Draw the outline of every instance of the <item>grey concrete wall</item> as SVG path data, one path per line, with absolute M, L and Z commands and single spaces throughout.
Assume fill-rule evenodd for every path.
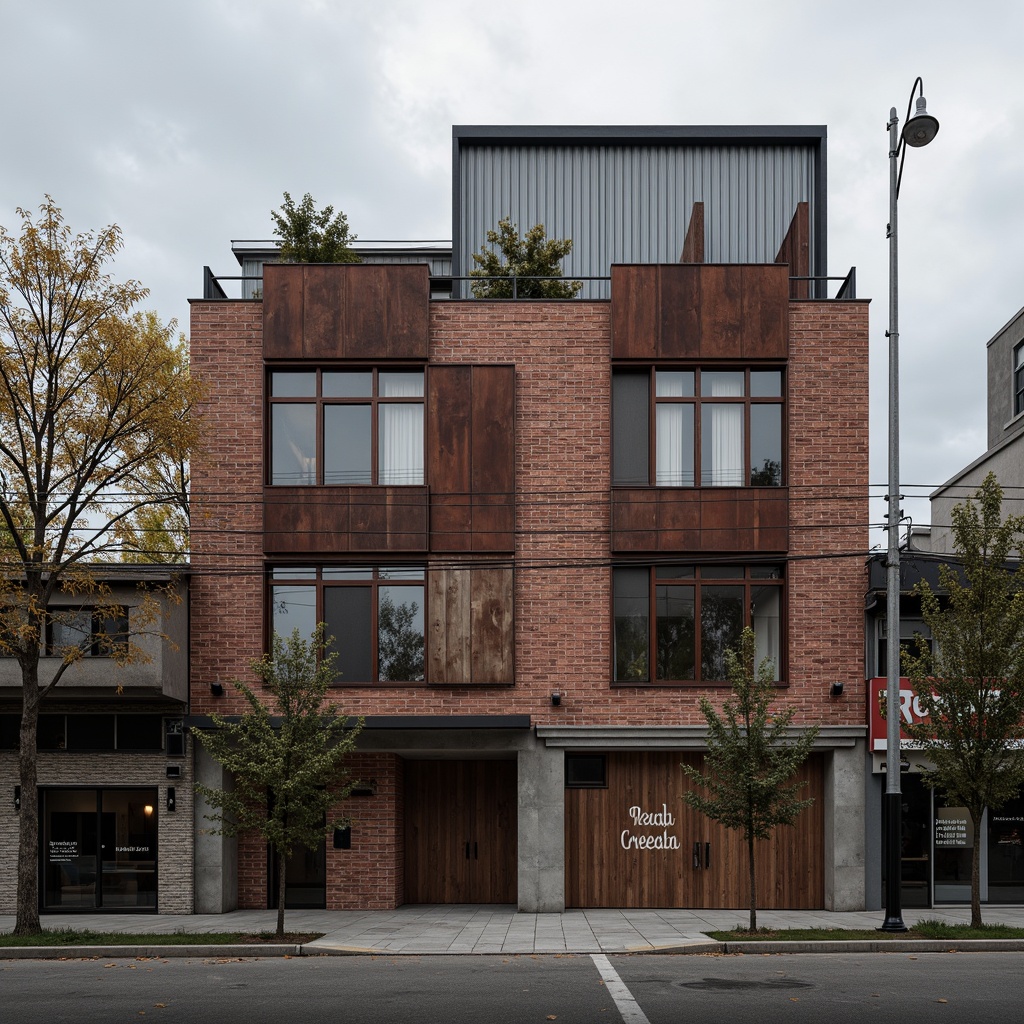
M 564 825 L 565 815 L 564 767 L 565 755 L 563 750 L 537 742 L 520 751 L 518 757 L 518 889 L 519 910 L 531 913 L 559 913 L 565 910 L 564 864 L 565 860 Z
M 1024 428 L 1024 414 L 1015 417 L 1013 409 L 1013 349 L 1024 337 L 1024 309 L 1021 309 L 987 344 L 987 445 L 989 449 Z
M 824 785 L 825 789 L 824 852 L 824 895 L 825 909 L 836 911 L 864 910 L 865 890 L 865 787 L 864 780 L 866 757 L 865 743 L 862 739 L 852 747 L 837 747 L 826 760 Z
M 202 795 L 196 793 L 194 803 L 194 847 L 195 913 L 222 913 L 237 909 L 238 901 L 237 839 L 211 833 L 214 824 L 204 817 L 214 810 Z M 230 791 L 234 788 L 231 776 L 197 741 L 193 740 L 195 765 L 195 781 L 210 787 Z
M 156 597 L 160 607 L 154 621 L 142 622 L 141 599 L 136 584 L 111 583 L 111 597 L 128 608 L 132 643 L 138 647 L 139 655 L 130 664 L 119 665 L 110 657 L 84 657 L 67 669 L 57 685 L 62 692 L 83 688 L 113 693 L 117 687 L 127 691 L 148 690 L 185 702 L 188 695 L 188 620 L 187 585 L 182 581 L 175 590 L 181 598 L 180 603 L 162 594 Z M 0 692 L 14 693 L 21 685 L 20 667 L 14 658 L 0 656 Z M 48 683 L 61 664 L 60 658 L 43 656 L 40 660 L 39 675 L 40 683 Z M 75 600 L 63 594 L 53 601 L 53 607 L 89 607 L 95 602 L 87 596 Z

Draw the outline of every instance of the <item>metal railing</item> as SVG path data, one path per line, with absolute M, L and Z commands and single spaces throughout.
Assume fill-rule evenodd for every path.
M 527 295 L 519 295 L 520 282 L 548 281 L 585 284 L 593 282 L 610 285 L 611 279 L 610 275 L 578 276 L 520 276 L 512 275 L 508 277 L 446 276 L 442 280 L 461 284 L 466 281 L 471 285 L 489 282 L 512 283 L 512 294 L 505 296 L 454 296 L 460 298 L 484 298 L 499 301 L 575 301 L 609 297 L 605 295 L 578 294 L 568 298 Z M 846 276 L 790 276 L 790 299 L 806 298 L 812 301 L 847 301 L 856 299 L 856 267 L 851 267 Z M 215 275 L 209 266 L 204 266 L 202 299 L 209 300 L 221 300 L 230 299 L 223 286 L 224 282 L 262 282 L 262 275 Z M 793 296 L 794 289 L 802 282 L 807 284 L 808 296 Z M 832 300 L 828 298 L 828 282 L 842 282 Z M 238 298 L 262 299 L 262 294 Z M 431 299 L 442 299 L 437 295 L 432 295 Z M 254 291 L 262 292 L 262 288 L 256 287 Z

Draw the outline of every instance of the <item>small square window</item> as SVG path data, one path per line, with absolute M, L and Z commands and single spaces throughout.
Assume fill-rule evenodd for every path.
M 566 788 L 607 788 L 607 774 L 606 755 L 580 754 L 567 754 L 565 768 Z

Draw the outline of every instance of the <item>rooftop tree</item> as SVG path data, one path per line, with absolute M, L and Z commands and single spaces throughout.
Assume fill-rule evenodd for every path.
M 335 215 L 333 206 L 329 205 L 317 212 L 315 202 L 308 192 L 297 206 L 286 190 L 280 211 L 271 211 L 275 236 L 280 239 L 279 260 L 286 263 L 360 263 L 361 259 L 350 246 L 357 236 L 350 234 L 346 215 L 340 211 Z
M 471 255 L 477 267 L 470 272 L 470 276 L 481 279 L 472 285 L 473 294 L 479 298 L 567 299 L 575 297 L 582 288 L 582 282 L 561 280 L 561 262 L 573 249 L 572 239 L 547 239 L 544 224 L 536 224 L 522 238 L 509 216 L 499 220 L 498 229 L 486 231 L 486 242 L 493 247 Z
M 51 600 L 60 593 L 92 607 L 99 621 L 120 621 L 96 563 L 121 559 L 125 531 L 133 531 L 151 510 L 167 506 L 168 492 L 155 466 L 187 460 L 199 431 L 190 414 L 201 390 L 189 373 L 174 321 L 164 325 L 155 314 L 133 310 L 148 293 L 137 281 L 115 282 L 105 268 L 123 244 L 118 227 L 73 235 L 56 203 L 47 195 L 37 218 L 20 208 L 21 232 L 16 238 L 0 226 L 0 655 L 15 658 L 20 668 L 22 711 L 18 754 L 20 797 L 16 934 L 39 932 L 38 865 L 37 729 L 40 706 L 85 652 L 69 630 L 50 630 L 68 641 L 51 648 L 41 671 L 41 658 L 51 622 L 61 625 L 69 610 L 50 613 Z M 119 664 L 144 658 L 141 650 L 117 627 L 94 639 Z M 132 610 L 132 634 L 154 623 L 159 602 L 149 593 Z

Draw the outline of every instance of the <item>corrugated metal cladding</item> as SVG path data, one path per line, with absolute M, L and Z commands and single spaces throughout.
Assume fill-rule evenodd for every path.
M 704 202 L 706 263 L 773 262 L 799 202 L 809 202 L 811 223 L 815 224 L 815 146 L 789 142 L 777 145 L 711 144 L 671 145 L 492 145 L 476 143 L 461 147 L 460 275 L 467 275 L 474 265 L 470 254 L 482 248 L 487 230 L 495 227 L 499 219 L 509 214 L 522 232 L 538 223 L 544 223 L 548 237 L 572 238 L 575 246 L 563 264 L 566 276 L 607 276 L 614 262 L 678 262 L 694 201 Z M 581 294 L 593 297 L 607 296 L 608 285 L 595 282 Z M 810 267 L 817 266 L 812 230 Z

